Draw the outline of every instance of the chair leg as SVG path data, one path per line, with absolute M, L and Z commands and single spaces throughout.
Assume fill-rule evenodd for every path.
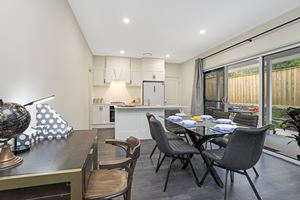
M 170 162 L 170 165 L 168 171 L 165 183 L 164 190 L 163 190 L 165 193 L 167 186 L 168 182 L 171 169 L 173 163 L 175 159 L 174 160 L 173 156 Z
M 230 172 L 231 183 L 235 182 L 234 181 L 234 173 L 235 172 L 231 171 Z
M 206 178 L 211 169 L 211 167 L 212 167 L 214 162 L 212 161 L 210 165 L 206 167 L 208 168 L 207 169 L 200 182 L 200 186 L 202 186 L 204 182 L 204 181 Z
M 253 169 L 257 177 L 259 176 L 259 175 L 255 167 L 251 168 Z
M 165 154 L 162 159 L 159 163 L 156 169 L 156 173 L 157 173 L 164 160 L 166 156 Z
M 244 170 L 244 173 L 248 180 L 248 181 L 250 184 L 258 200 L 262 200 L 259 194 L 258 193 L 258 192 L 255 187 L 246 170 Z
M 158 169 L 159 163 L 160 163 L 161 155 L 162 153 L 160 151 L 159 156 L 159 157 L 157 161 L 156 169 Z
M 126 200 L 131 200 L 131 188 L 127 191 L 126 196 Z
M 200 183 L 195 171 L 193 165 L 191 161 L 190 155 L 187 155 L 189 162 L 191 168 L 194 176 L 196 180 L 197 185 L 200 187 Z
M 152 151 L 150 155 L 150 159 L 151 159 L 157 147 L 157 144 L 156 144 Z
M 205 147 L 203 148 L 207 149 L 207 147 L 208 141 L 205 142 Z
M 184 134 L 184 136 L 186 140 L 187 143 L 190 144 L 188 139 L 187 134 Z
M 210 147 L 211 151 L 213 148 L 212 147 L 212 143 L 210 141 Z
M 225 181 L 225 186 L 224 190 L 225 188 L 224 196 L 224 200 L 227 200 L 227 188 L 228 176 L 229 170 L 226 170 Z

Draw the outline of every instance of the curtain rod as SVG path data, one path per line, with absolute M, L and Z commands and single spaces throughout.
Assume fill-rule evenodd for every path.
M 242 44 L 246 42 L 252 42 L 252 40 L 258 37 L 275 30 L 287 25 L 294 22 L 299 20 L 300 18 L 300 17 L 298 17 L 294 19 L 279 25 L 272 28 L 256 35 L 242 41 L 230 46 L 218 51 L 207 56 L 201 59 L 206 59 L 210 57 L 225 51 Z

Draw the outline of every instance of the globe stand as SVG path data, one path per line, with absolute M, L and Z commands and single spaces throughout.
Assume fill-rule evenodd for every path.
M 23 160 L 23 158 L 16 156 L 12 153 L 10 145 L 6 142 L 8 141 L 4 141 L 4 143 L 2 147 L 1 146 L 0 159 L 0 170 L 4 170 L 15 167 L 21 164 Z

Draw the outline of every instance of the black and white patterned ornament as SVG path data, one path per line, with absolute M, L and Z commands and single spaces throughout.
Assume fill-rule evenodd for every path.
M 49 105 L 45 104 L 37 104 L 36 107 L 37 110 L 36 115 L 36 127 L 32 127 L 25 132 L 25 133 L 18 135 L 17 144 L 18 147 L 27 146 L 39 141 L 39 140 L 48 139 L 50 140 L 55 139 L 65 139 L 69 136 L 70 132 L 73 128 L 67 125 L 69 124 L 52 108 Z

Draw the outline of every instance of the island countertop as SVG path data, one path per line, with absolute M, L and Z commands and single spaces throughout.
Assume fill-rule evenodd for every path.
M 151 139 L 151 136 L 149 126 L 146 115 L 146 113 L 152 113 L 161 123 L 164 127 L 164 120 L 158 116 L 164 116 L 165 110 L 168 109 L 178 109 L 178 112 L 183 111 L 181 110 L 187 106 L 177 105 L 148 106 L 142 105 L 115 105 L 115 138 L 123 140 L 131 136 L 133 136 L 139 139 Z
M 115 105 L 115 109 L 157 109 L 174 108 L 184 108 L 188 106 L 178 105 L 155 105 L 151 106 L 141 105 Z

